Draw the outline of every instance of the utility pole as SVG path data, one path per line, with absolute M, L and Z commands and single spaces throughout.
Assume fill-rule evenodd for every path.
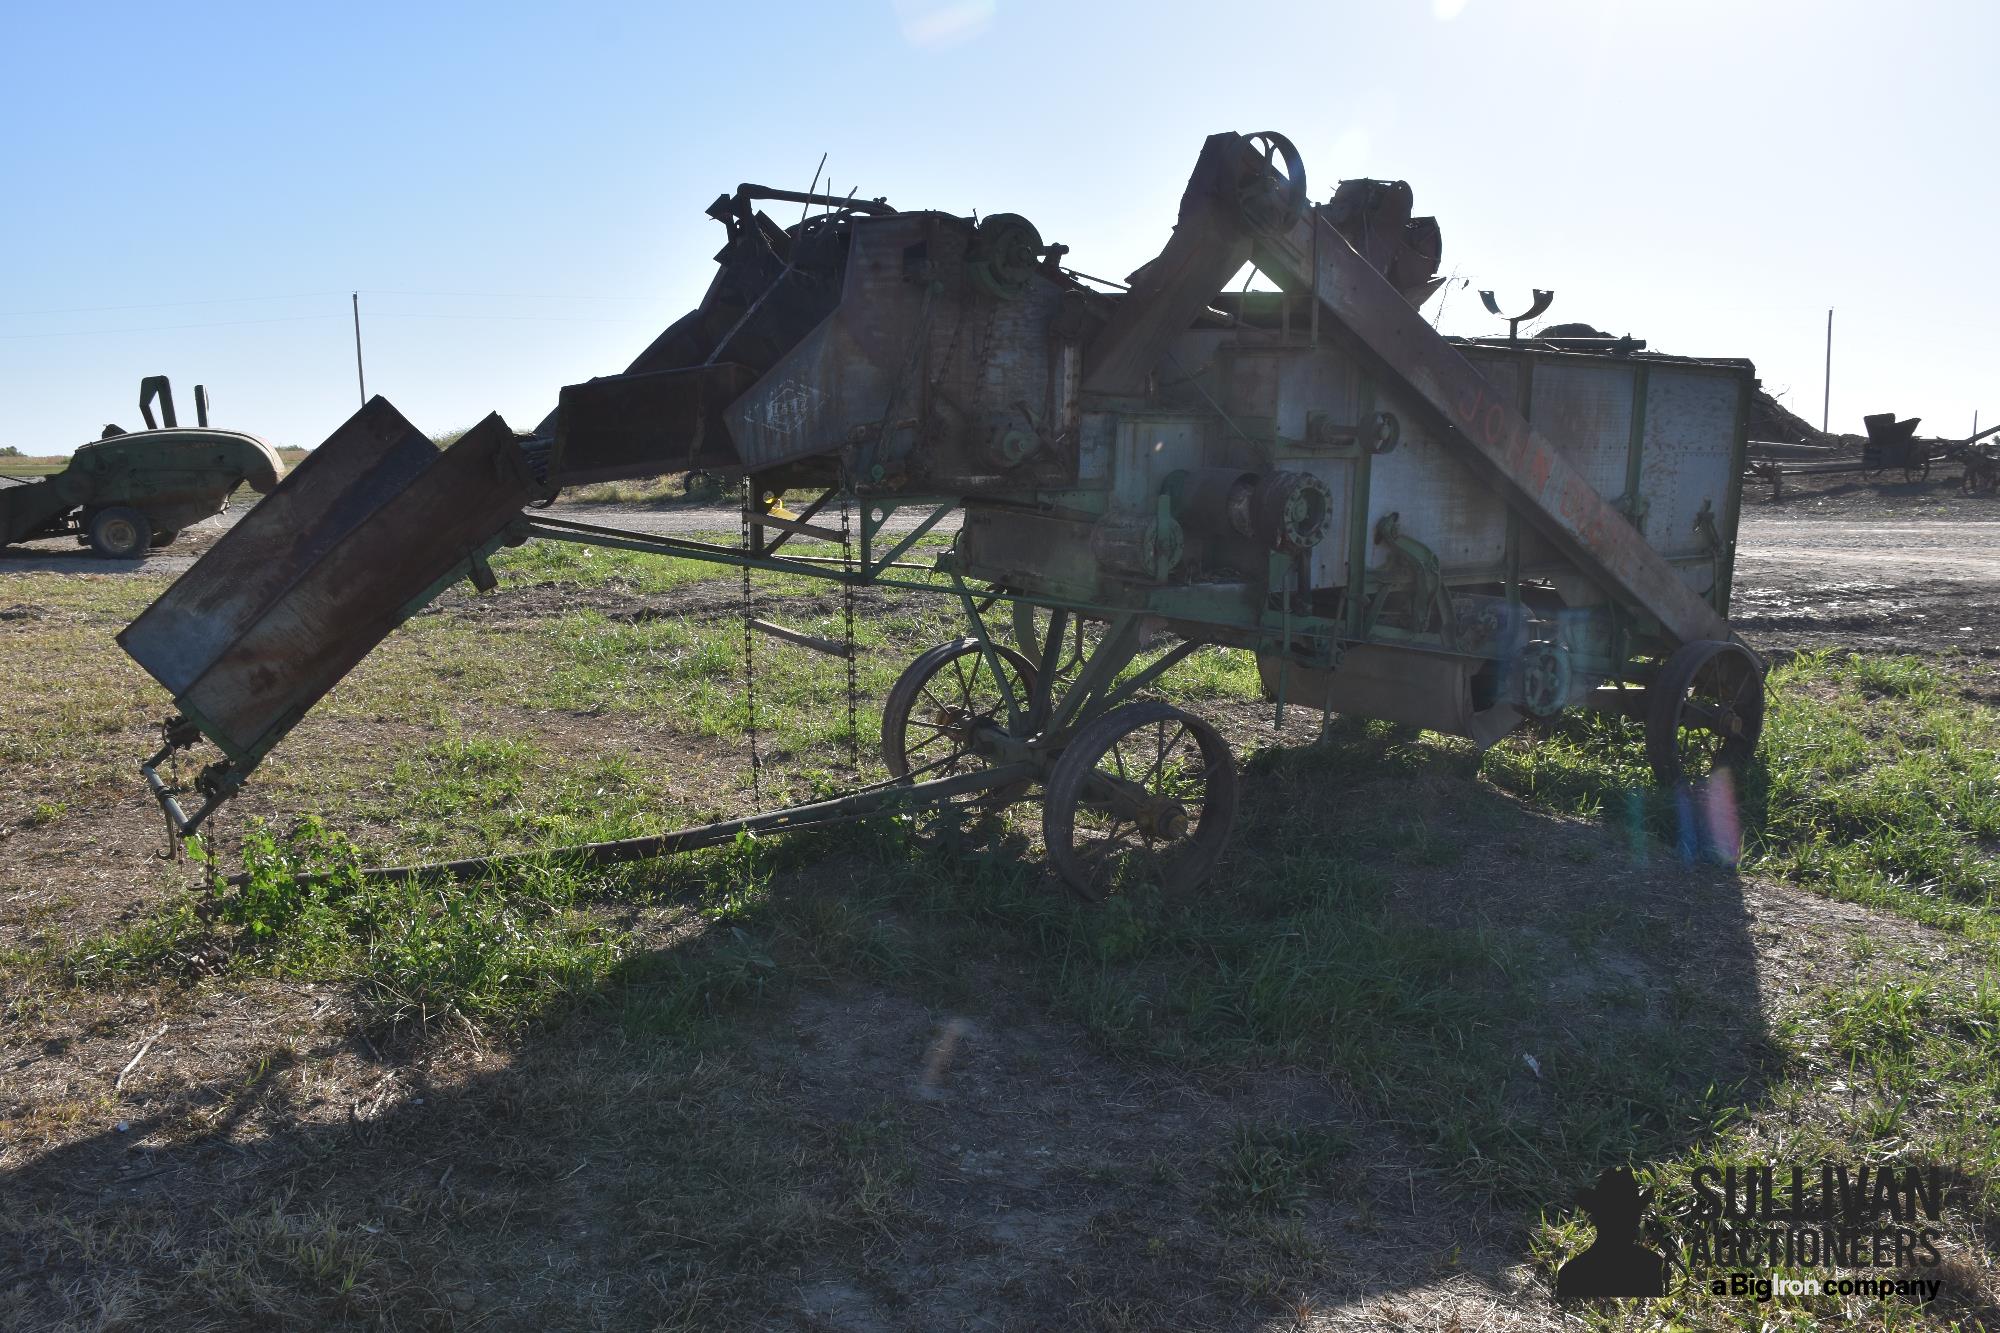
M 1831 340 L 1834 310 L 1829 308 L 1827 319 L 1825 364 L 1825 378 L 1823 398 L 1822 434 L 1827 433 L 1829 427 L 1831 351 Z
M 365 375 L 363 371 L 362 346 L 358 307 L 358 290 L 352 294 L 356 354 L 357 376 L 361 404 L 365 407 L 367 400 L 365 385 Z

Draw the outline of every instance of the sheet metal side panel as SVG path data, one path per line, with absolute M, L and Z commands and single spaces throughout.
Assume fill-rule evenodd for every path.
M 1352 360 L 1331 346 L 1279 349 L 1263 355 L 1240 354 L 1231 358 L 1232 378 L 1240 378 L 1241 411 L 1272 417 L 1280 440 L 1306 439 L 1309 414 L 1318 410 L 1334 422 L 1353 422 L 1360 416 L 1359 370 Z M 1305 449 L 1283 451 L 1273 460 L 1276 468 L 1304 472 L 1320 480 L 1331 494 L 1330 519 L 1326 532 L 1308 555 L 1308 587 L 1318 588 L 1342 587 L 1348 580 L 1353 487 L 1356 470 L 1354 462 Z M 1249 395 L 1264 392 L 1268 383 L 1269 399 L 1260 404 Z
M 499 532 L 539 490 L 505 423 L 491 415 L 411 483 L 382 501 L 253 619 L 185 693 L 187 702 L 223 734 L 212 737 L 242 753 L 261 750 L 317 701 L 399 623 L 412 600 Z
M 1175 471 L 1202 467 L 1205 418 L 1163 415 L 1131 415 L 1120 420 L 1114 450 L 1112 502 L 1114 507 L 1144 512 L 1152 506 L 1167 477 Z
M 1438 431 L 1401 386 L 1391 383 L 1378 387 L 1378 409 L 1393 412 L 1401 423 L 1402 441 L 1394 451 L 1371 460 L 1368 569 L 1382 569 L 1390 559 L 1389 549 L 1372 539 L 1375 527 L 1387 513 L 1397 513 L 1399 530 L 1435 552 L 1445 572 L 1495 569 L 1505 560 L 1507 502 L 1496 486 L 1466 466 L 1461 451 Z M 1491 362 L 1483 368 L 1495 392 L 1514 400 L 1520 367 L 1512 360 Z
M 912 213 L 854 221 L 839 306 L 727 409 L 726 418 L 746 467 L 754 470 L 839 450 L 856 428 L 879 426 L 925 317 L 926 286 L 910 280 L 904 259 L 909 246 L 928 245 L 936 223 L 930 214 Z M 901 386 L 897 415 L 917 415 L 923 367 L 918 366 Z
M 384 501 L 404 487 L 438 457 L 437 447 L 379 395 L 368 403 L 287 474 L 277 487 L 234 525 L 158 599 L 116 637 L 123 650 L 172 693 L 180 696 L 301 573 L 313 566 Z
M 1727 625 L 1593 488 L 1535 428 L 1372 267 L 1314 210 L 1285 236 L 1258 241 L 1257 263 L 1288 288 L 1315 291 L 1333 317 L 1321 329 L 1367 357 L 1398 387 L 1406 386 L 1461 456 L 1507 494 L 1510 506 L 1560 544 L 1589 578 L 1604 582 L 1626 602 L 1658 619 L 1670 637 L 1682 641 L 1727 638 Z
M 1706 502 L 1726 540 L 1733 526 L 1725 521 L 1735 470 L 1737 409 L 1743 386 L 1739 377 L 1658 365 L 1651 368 L 1639 486 L 1648 506 L 1646 530 L 1649 543 L 1668 556 L 1704 556 L 1710 551 L 1694 522 Z
M 753 471 L 835 450 L 853 427 L 881 420 L 881 404 L 888 394 L 888 381 L 882 369 L 869 363 L 843 324 L 848 310 L 844 304 L 810 333 L 726 410 L 726 419 L 744 467 Z
M 1616 501 L 1625 493 L 1634 400 L 1634 371 L 1630 362 L 1541 359 L 1534 364 L 1530 419 L 1606 501 Z M 1486 366 L 1480 367 L 1491 381 L 1494 373 Z

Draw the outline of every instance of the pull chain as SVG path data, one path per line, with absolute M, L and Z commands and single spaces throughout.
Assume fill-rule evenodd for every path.
M 742 646 L 747 737 L 754 802 L 761 805 L 761 771 L 755 690 L 754 609 L 751 568 L 747 562 L 742 569 L 741 594 L 742 628 Z M 741 545 L 746 555 L 755 555 L 752 543 L 752 505 L 757 502 L 757 482 L 746 472 L 742 490 Z
M 842 552 L 844 636 L 846 668 L 847 739 L 850 769 L 859 769 L 859 756 L 857 717 L 857 670 L 854 622 L 855 602 L 854 562 L 850 518 L 850 493 L 843 488 L 840 509 Z

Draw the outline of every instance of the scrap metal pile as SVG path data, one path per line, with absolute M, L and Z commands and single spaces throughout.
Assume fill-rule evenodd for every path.
M 882 754 L 891 780 L 843 799 L 588 851 L 597 860 L 659 854 L 755 828 L 791 828 L 980 793 L 1000 803 L 1040 794 L 1047 855 L 1067 885 L 1094 899 L 1144 879 L 1185 887 L 1208 874 L 1227 839 L 1238 778 L 1226 742 L 1209 723 L 1142 695 L 1163 673 L 1204 643 L 1255 652 L 1271 699 L 1419 725 L 1492 743 L 1526 719 L 1593 704 L 1643 715 L 1656 774 L 1675 783 L 1748 758 L 1762 725 L 1763 667 L 1726 624 L 1752 368 L 1746 361 L 1440 337 L 1418 309 L 1436 288 L 1441 235 L 1402 182 L 1348 181 L 1314 204 L 1298 154 L 1280 135 L 1217 134 L 1203 144 L 1167 245 L 1120 290 L 1078 274 L 1028 220 L 1008 213 L 978 219 L 743 185 L 708 210 L 728 232 L 709 293 L 620 374 L 566 387 L 549 419 L 520 437 L 495 415 L 443 452 L 379 398 L 368 403 L 120 637 L 180 710 L 145 773 L 179 828 L 196 828 L 319 697 L 401 621 L 459 578 L 490 588 L 487 558 L 499 546 L 536 537 L 652 551 L 835 580 L 947 592 L 964 610 L 966 634 L 915 661 L 885 703 Z M 574 523 L 523 508 L 572 484 L 694 469 L 748 478 L 742 544 L 709 544 Z M 156 772 L 163 757 L 206 736 L 223 752 L 196 783 L 202 806 L 189 817 Z M 917 537 L 956 510 L 963 523 L 934 566 L 907 559 Z M 858 502 L 857 555 L 802 554 L 845 535 L 819 515 Z M 766 200 L 823 210 L 783 228 L 758 208 Z M 1251 263 L 1280 290 L 1227 291 Z M 888 538 L 891 513 L 915 506 L 921 519 Z M 803 488 L 819 497 L 794 514 L 778 498 Z

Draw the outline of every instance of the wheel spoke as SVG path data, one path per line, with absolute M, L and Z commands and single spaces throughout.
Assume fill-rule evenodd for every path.
M 1715 709 L 1700 703 L 1691 698 L 1682 705 L 1683 719 L 1690 716 L 1705 729 L 1717 730 L 1725 726 L 1723 716 Z
M 914 745 L 910 745 L 906 742 L 904 750 L 906 759 L 921 753 L 941 740 L 950 740 L 947 732 L 941 728 L 931 728 L 932 733 L 929 737 Z
M 1150 788 L 1152 783 L 1162 775 L 1166 761 L 1173 748 L 1186 733 L 1185 725 L 1180 726 L 1173 742 L 1169 743 L 1165 739 L 1165 719 L 1156 726 L 1156 734 L 1159 743 L 1155 761 L 1142 782 Z

